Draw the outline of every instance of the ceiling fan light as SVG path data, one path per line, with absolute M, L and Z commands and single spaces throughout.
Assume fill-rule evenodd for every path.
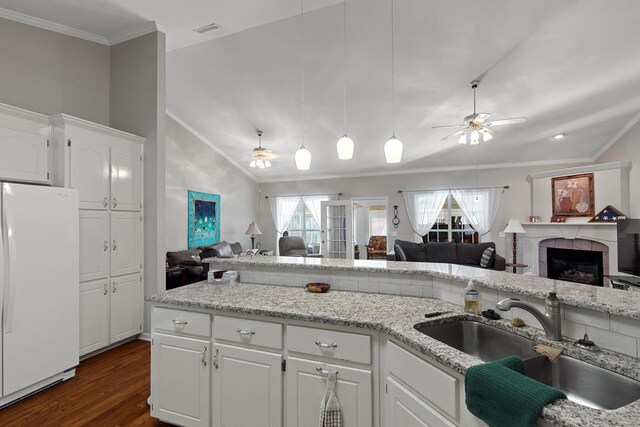
M 265 167 L 271 167 L 271 162 L 269 160 L 265 160 L 264 165 L 265 163 Z
M 253 168 L 257 167 L 256 166 L 256 162 L 255 160 L 251 160 L 250 164 L 249 166 Z
M 483 132 L 482 133 L 482 138 L 483 142 L 487 142 L 493 139 L 493 137 L 490 132 L 485 132 L 487 131 Z
M 345 134 L 337 141 L 336 147 L 339 159 L 343 160 L 347 160 L 352 159 L 354 150 L 354 143 L 352 139 Z
M 402 158 L 403 147 L 403 143 L 393 135 L 385 144 L 384 149 L 386 161 L 388 163 L 400 163 Z
M 474 130 L 473 130 L 470 135 L 470 145 L 475 145 L 479 144 L 480 140 L 480 134 L 478 131 Z
M 297 170 L 309 170 L 311 162 L 311 154 L 309 150 L 308 150 L 302 145 L 296 152 L 294 157 Z
M 467 144 L 467 136 L 466 132 L 462 134 L 458 140 L 458 143 L 461 144 Z

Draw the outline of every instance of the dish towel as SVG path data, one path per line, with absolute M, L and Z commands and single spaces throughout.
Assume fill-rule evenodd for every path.
M 342 427 L 342 412 L 341 407 L 335 392 L 335 387 L 337 379 L 337 371 L 330 371 L 326 377 L 326 388 L 324 397 L 321 403 L 320 414 L 320 427 Z
M 510 356 L 493 362 L 471 367 L 467 371 L 465 377 L 465 403 L 470 412 L 487 423 L 491 427 L 530 427 L 534 426 L 543 407 L 554 400 L 566 398 L 565 394 L 556 389 L 524 376 L 524 365 L 521 359 L 515 356 Z

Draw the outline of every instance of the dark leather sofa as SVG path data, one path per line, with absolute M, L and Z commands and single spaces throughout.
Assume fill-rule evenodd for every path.
M 449 242 L 427 243 L 416 243 L 408 241 L 396 240 L 394 243 L 395 260 L 400 261 L 423 262 L 450 263 L 481 268 L 480 263 L 483 252 L 489 247 L 495 248 L 495 243 L 491 242 L 475 244 Z M 490 260 L 488 268 L 493 270 L 504 271 L 506 267 L 506 260 L 498 254 L 494 252 L 493 260 Z
M 230 257 L 234 255 L 239 255 L 242 251 L 242 245 L 238 242 L 230 244 L 224 240 L 213 245 L 178 251 L 171 251 L 166 253 L 166 260 L 169 268 L 178 267 L 186 267 L 184 274 L 188 275 L 185 280 L 188 284 L 207 279 L 207 274 L 209 267 L 208 263 L 202 263 L 202 259 L 221 256 L 226 257 Z

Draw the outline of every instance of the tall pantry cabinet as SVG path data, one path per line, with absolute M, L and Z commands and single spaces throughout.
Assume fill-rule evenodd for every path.
M 53 184 L 78 189 L 79 196 L 80 240 L 80 356 L 85 355 L 142 332 L 143 310 L 143 249 L 142 160 L 143 138 L 63 114 L 50 117 L 52 127 L 54 168 Z

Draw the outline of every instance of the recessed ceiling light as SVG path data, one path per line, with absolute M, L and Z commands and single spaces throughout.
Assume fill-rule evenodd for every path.
M 566 134 L 564 133 L 558 133 L 552 137 L 552 139 L 557 140 L 561 140 L 565 138 L 566 136 Z
M 192 31 L 202 34 L 212 31 L 217 30 L 221 28 L 220 25 L 216 24 L 217 23 L 212 23 L 195 29 Z

